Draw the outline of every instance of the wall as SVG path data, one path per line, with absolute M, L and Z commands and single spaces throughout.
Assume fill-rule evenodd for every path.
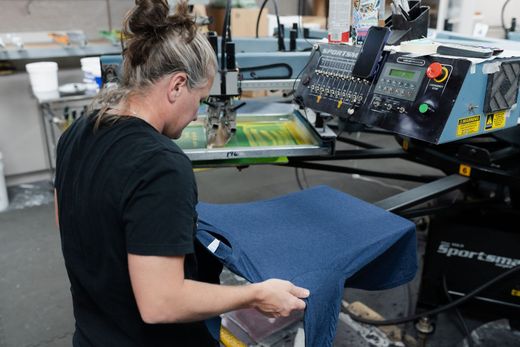
M 27 73 L 18 73 L 13 75 L 0 76 L 0 150 L 4 156 L 5 173 L 7 178 L 7 184 L 11 185 L 43 179 L 50 179 L 50 174 L 45 142 L 41 125 L 42 121 L 36 99 L 31 94 Z M 63 84 L 81 80 L 82 74 L 81 69 L 64 69 L 59 72 L 59 83 Z
M 498 0 L 494 1 L 486 0 L 439 0 L 444 3 L 449 3 L 449 5 L 445 5 L 446 8 L 459 8 L 463 5 L 468 6 L 470 10 L 461 13 L 466 14 L 469 12 L 479 13 L 481 18 L 479 18 L 472 20 L 469 16 L 465 16 L 468 25 L 464 28 L 459 28 L 460 32 L 470 34 L 473 32 L 472 23 L 479 22 L 489 25 L 487 37 L 499 38 L 504 39 L 504 30 L 502 29 L 501 18 L 501 10 L 506 0 Z M 512 16 L 515 16 L 520 21 L 520 1 L 516 0 L 511 0 L 507 5 L 504 18 L 506 27 L 510 25 Z M 456 13 L 449 10 L 447 16 L 450 18 L 459 18 Z M 454 24 L 454 30 L 457 31 L 457 25 L 461 25 L 462 23 Z
M 506 0 L 498 0 L 494 1 L 484 0 L 474 0 L 476 10 L 482 12 L 486 19 L 486 23 L 492 26 L 501 26 L 501 21 L 500 16 L 502 7 Z M 507 6 L 505 14 L 505 19 L 506 23 L 510 23 L 512 17 L 515 16 L 520 21 L 520 1 L 516 0 L 511 0 Z
M 4 156 L 5 171 L 8 185 L 50 178 L 44 139 L 42 132 L 40 116 L 36 101 L 31 95 L 28 77 L 24 70 L 24 65 L 27 61 L 16 62 L 18 72 L 12 75 L 0 76 L 0 150 Z M 0 0 L 0 33 L 14 32 L 68 30 L 82 29 L 90 40 L 98 38 L 100 30 L 107 30 L 112 22 L 114 28 L 118 28 L 126 12 L 133 4 L 134 0 Z M 81 81 L 82 73 L 79 69 L 79 58 L 59 60 L 59 84 Z M 75 69 L 69 68 L 76 65 Z
M 127 10 L 134 4 L 134 0 L 0 0 L 0 32 L 63 30 L 82 29 L 90 39 L 98 38 L 100 30 L 107 30 L 111 24 L 113 28 L 118 28 Z M 298 0 L 285 0 L 278 2 L 280 15 L 292 15 L 297 14 Z M 270 0 L 268 6 L 270 13 L 275 13 Z M 307 1 L 308 13 L 312 5 L 312 1 Z M 262 0 L 256 0 L 260 5 Z
M 490 29 L 487 35 L 491 37 L 504 38 L 504 32 L 501 27 L 501 9 L 506 0 L 497 0 L 493 1 L 487 0 L 475 0 L 475 9 L 484 15 L 484 23 L 490 25 Z M 517 25 L 517 30 L 520 30 L 520 1 L 516 0 L 511 0 L 506 8 L 504 19 L 505 18 L 506 27 L 509 27 L 512 17 L 517 17 L 518 24 Z
M 118 28 L 126 11 L 131 7 L 134 1 L 130 0 L 0 0 L 0 32 L 38 31 L 67 30 L 79 29 L 84 31 L 89 39 L 94 39 L 98 37 L 100 30 L 107 30 L 112 22 L 114 28 Z
M 278 5 L 279 15 L 281 16 L 292 15 L 296 15 L 298 11 L 298 1 L 296 0 L 289 1 L 286 0 L 282 1 L 278 1 Z M 266 8 L 268 8 L 270 14 L 275 14 L 274 5 L 273 7 L 272 1 L 269 1 L 266 6 Z M 263 0 L 256 0 L 260 7 L 261 3 L 262 5 Z M 306 8 L 309 8 L 308 4 Z
M 99 30 L 107 29 L 111 23 L 115 29 L 119 26 L 125 13 L 133 4 L 134 0 L 0 0 L 0 32 L 47 30 L 83 29 L 89 38 L 97 38 Z M 485 15 L 484 22 L 490 25 L 490 36 L 499 37 L 502 33 L 500 27 L 500 13 L 501 7 L 505 0 L 490 1 L 486 0 L 475 0 L 475 9 Z M 293 15 L 297 13 L 298 5 L 298 0 L 279 1 L 280 15 Z M 520 18 L 520 1 L 512 0 L 507 7 L 506 16 L 506 23 L 510 23 L 511 17 L 515 14 Z M 311 12 L 313 1 L 306 0 L 307 15 Z M 275 13 L 270 0 L 268 6 L 270 13 Z M 261 5 L 262 0 L 256 0 Z M 107 13 L 110 8 L 110 17 Z

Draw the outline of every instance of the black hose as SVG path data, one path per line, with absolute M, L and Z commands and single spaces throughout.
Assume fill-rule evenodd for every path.
M 501 21 L 503 29 L 505 34 L 505 38 L 507 39 L 508 38 L 508 34 L 509 30 L 505 25 L 505 20 L 504 16 L 506 7 L 510 1 L 511 0 L 506 0 L 502 7 L 501 12 Z
M 305 69 L 307 68 L 312 61 L 316 52 L 320 50 L 319 46 L 317 46 L 317 48 L 313 51 L 312 52 L 310 57 L 306 64 L 298 74 L 294 80 L 292 88 L 293 92 L 295 92 L 296 82 Z
M 295 167 L 295 176 L 298 186 L 300 189 L 301 190 L 305 190 L 305 188 L 302 183 L 299 175 L 299 168 Z
M 454 308 L 455 311 L 460 324 L 463 330 L 464 334 L 463 338 L 467 338 L 469 347 L 473 347 L 473 342 L 471 337 L 471 333 L 459 309 L 458 308 Z M 448 301 L 451 302 L 453 301 L 447 287 L 446 277 L 444 274 L 442 277 L 442 281 L 444 293 Z
M 268 1 L 269 0 L 264 0 L 261 6 L 257 17 L 256 28 L 256 38 L 259 38 L 259 24 L 262 12 Z
M 307 51 L 311 49 L 313 44 L 307 39 L 310 37 L 305 37 L 304 32 L 305 32 L 303 23 L 303 19 L 302 19 L 304 15 L 306 10 L 305 9 L 306 5 L 305 4 L 305 0 L 298 0 L 298 7 L 299 25 L 299 29 L 301 33 L 300 37 L 304 37 L 302 38 L 311 46 L 308 48 L 306 48 L 301 51 Z
M 222 32 L 221 45 L 221 53 L 220 51 L 221 57 L 221 94 L 225 96 L 227 88 L 226 85 L 226 77 L 225 73 L 226 69 L 226 47 L 227 37 L 228 31 L 230 34 L 230 22 L 231 4 L 231 0 L 227 0 L 223 28 Z
M 226 66 L 225 61 L 226 63 L 225 54 L 225 44 L 227 41 L 227 34 L 230 30 L 230 20 L 231 4 L 231 0 L 227 0 L 224 20 L 222 33 L 221 44 L 221 71 L 225 70 Z
M 283 37 L 283 34 L 281 29 L 280 18 L 278 10 L 277 0 L 273 0 L 274 5 L 275 13 L 277 21 L 278 33 L 278 49 L 281 51 L 285 51 L 285 45 Z M 269 0 L 264 0 L 262 4 L 261 5 L 257 18 L 256 27 L 256 38 L 259 38 L 259 26 L 261 15 L 266 5 Z
M 281 51 L 285 51 L 284 33 L 282 32 L 281 27 L 279 14 L 278 9 L 277 0 L 273 0 L 276 18 L 277 19 L 278 35 L 278 50 Z
M 460 298 L 445 305 L 429 311 L 407 317 L 385 320 L 371 320 L 360 317 L 348 311 L 349 316 L 354 320 L 361 323 L 378 326 L 395 325 L 406 323 L 427 316 L 432 316 L 456 307 L 460 305 L 501 280 L 517 272 L 520 270 L 520 266 L 517 266 L 497 276 L 471 292 Z

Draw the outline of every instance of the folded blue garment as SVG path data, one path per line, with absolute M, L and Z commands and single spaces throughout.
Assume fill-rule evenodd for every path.
M 304 317 L 304 323 L 306 346 L 332 346 L 345 286 L 370 290 L 379 290 L 394 287 L 410 281 L 415 275 L 417 268 L 415 225 L 409 221 L 368 203 L 326 186 L 320 186 L 268 200 L 238 204 L 214 204 L 200 203 L 197 207 L 199 218 L 197 239 L 230 270 L 252 282 L 259 282 L 272 278 L 285 279 L 310 290 L 311 294 L 306 300 L 307 305 Z

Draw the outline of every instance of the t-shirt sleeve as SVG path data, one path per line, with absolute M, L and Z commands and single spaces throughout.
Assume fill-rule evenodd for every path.
M 140 255 L 173 256 L 189 254 L 194 252 L 194 226 L 196 222 L 196 212 L 195 208 L 197 197 L 195 181 L 190 160 L 183 155 L 165 151 L 161 151 L 141 164 L 129 177 L 124 189 L 122 200 L 124 230 L 126 234 L 127 252 Z

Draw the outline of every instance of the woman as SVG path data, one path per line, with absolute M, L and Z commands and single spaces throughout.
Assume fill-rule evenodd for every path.
M 205 268 L 198 268 L 194 242 L 196 218 L 197 189 L 190 161 L 171 139 L 180 137 L 182 131 L 196 116 L 200 101 L 207 97 L 217 68 L 214 53 L 206 38 L 197 31 L 186 2 L 178 3 L 175 14 L 170 15 L 166 0 L 140 0 L 127 16 L 123 28 L 126 40 L 122 81 L 117 89 L 101 93 L 97 101 L 100 107 L 89 116 L 79 119 L 61 137 L 58 147 L 55 186 L 58 218 L 65 264 L 71 284 L 76 329 L 73 339 L 74 346 L 211 346 L 219 344 L 210 336 L 203 320 L 234 309 L 253 307 L 271 316 L 286 316 L 292 311 L 306 308 L 303 299 L 309 295 L 306 289 L 296 287 L 289 282 L 274 279 L 261 283 L 238 287 L 222 286 L 201 282 Z

